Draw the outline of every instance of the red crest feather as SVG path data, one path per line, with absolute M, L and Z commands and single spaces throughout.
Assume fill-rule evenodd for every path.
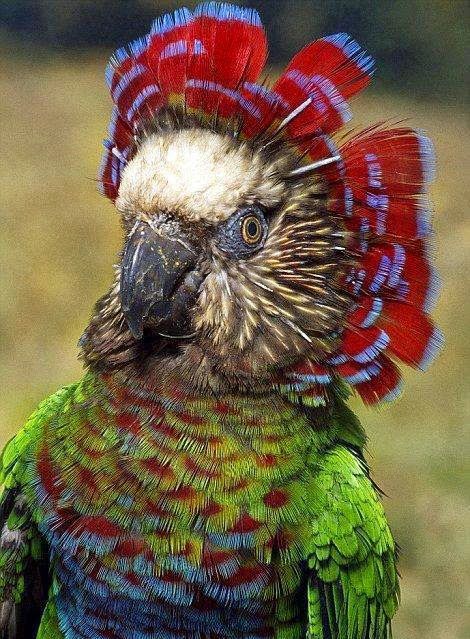
M 181 103 L 186 109 L 241 120 L 241 134 L 248 139 L 276 126 L 313 161 L 339 154 L 340 161 L 320 169 L 331 185 L 329 211 L 342 217 L 356 244 L 352 247 L 360 258 L 343 283 L 355 300 L 336 353 L 321 363 L 301 362 L 286 373 L 285 388 L 313 401 L 338 376 L 354 387 L 367 404 L 396 397 L 400 384 L 400 372 L 392 359 L 425 370 L 443 341 L 428 316 L 439 289 L 437 276 L 429 261 L 428 243 L 431 233 L 428 202 L 424 196 L 434 172 L 433 146 L 423 134 L 407 128 L 386 129 L 375 127 L 354 136 L 337 150 L 330 136 L 352 117 L 347 100 L 369 84 L 374 61 L 345 33 L 314 41 L 295 56 L 271 90 L 257 82 L 266 61 L 268 43 L 257 11 L 211 1 L 200 5 L 192 12 L 185 8 L 156 20 L 148 35 L 119 50 L 112 56 L 106 74 L 114 105 L 100 173 L 101 191 L 112 200 L 116 198 L 123 166 L 130 157 L 134 133 L 140 123 L 166 105 Z

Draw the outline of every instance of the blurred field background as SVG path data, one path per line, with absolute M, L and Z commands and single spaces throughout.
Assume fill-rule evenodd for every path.
M 367 92 L 354 101 L 355 126 L 378 120 L 408 118 L 410 123 L 426 130 L 437 145 L 438 175 L 434 190 L 437 265 L 442 273 L 443 289 L 436 313 L 448 344 L 428 374 L 408 373 L 404 396 L 391 407 L 377 411 L 357 407 L 369 434 L 374 477 L 387 494 L 386 508 L 401 549 L 402 605 L 395 624 L 394 639 L 465 639 L 470 637 L 470 336 L 470 197 L 468 179 L 470 136 L 468 97 L 469 29 L 469 2 L 433 0 L 382 1 L 333 0 L 322 2 L 245 2 L 260 9 L 271 39 L 273 65 L 278 65 L 311 38 L 344 30 L 358 38 L 378 60 L 377 78 Z M 112 49 L 145 32 L 153 16 L 178 4 L 156 0 L 104 1 L 3 0 L 0 4 L 0 96 L 0 210 L 3 223 L 0 238 L 0 445 L 18 429 L 41 398 L 81 375 L 76 346 L 95 299 L 105 291 L 112 278 L 112 264 L 120 245 L 120 230 L 112 206 L 97 193 L 94 181 L 111 105 L 103 79 L 104 67 Z

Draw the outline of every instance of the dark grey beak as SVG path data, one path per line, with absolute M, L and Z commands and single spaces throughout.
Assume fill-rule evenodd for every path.
M 140 222 L 135 225 L 126 242 L 121 267 L 120 291 L 122 310 L 131 332 L 136 339 L 141 339 L 146 325 L 176 337 L 187 329 L 188 320 L 187 311 L 197 291 L 200 281 L 194 270 L 199 255 L 186 235 L 177 224 L 164 222 L 154 230 L 147 222 Z

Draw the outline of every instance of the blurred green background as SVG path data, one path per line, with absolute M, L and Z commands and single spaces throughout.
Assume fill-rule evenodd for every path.
M 243 3 L 260 9 L 271 42 L 271 64 L 277 67 L 306 42 L 318 36 L 345 30 L 353 35 L 376 57 L 378 69 L 373 86 L 353 103 L 356 127 L 377 120 L 404 118 L 428 132 L 436 144 L 439 174 L 433 188 L 436 236 L 435 254 L 444 282 L 436 316 L 446 335 L 446 348 L 428 374 L 408 373 L 404 396 L 391 407 L 377 411 L 356 406 L 369 433 L 374 478 L 388 495 L 385 506 L 401 549 L 402 605 L 395 624 L 394 639 L 465 639 L 470 637 L 470 393 L 469 376 L 470 364 L 470 230 L 468 169 L 470 152 L 468 89 L 470 3 L 466 1 L 402 0 L 258 1 Z M 98 195 L 94 181 L 111 105 L 103 79 L 104 67 L 112 49 L 146 32 L 152 17 L 180 3 L 154 0 L 73 0 L 2 0 L 0 7 L 0 146 L 0 206 L 3 223 L 0 238 L 0 377 L 0 445 L 17 430 L 42 397 L 81 375 L 75 346 L 95 300 L 112 280 L 112 265 L 120 245 L 119 225 L 111 204 Z

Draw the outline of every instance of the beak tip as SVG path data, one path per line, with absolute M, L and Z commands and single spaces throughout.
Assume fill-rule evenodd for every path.
M 143 337 L 143 323 L 140 319 L 136 319 L 130 318 L 128 314 L 126 314 L 126 321 L 129 329 L 134 339 L 139 340 Z

